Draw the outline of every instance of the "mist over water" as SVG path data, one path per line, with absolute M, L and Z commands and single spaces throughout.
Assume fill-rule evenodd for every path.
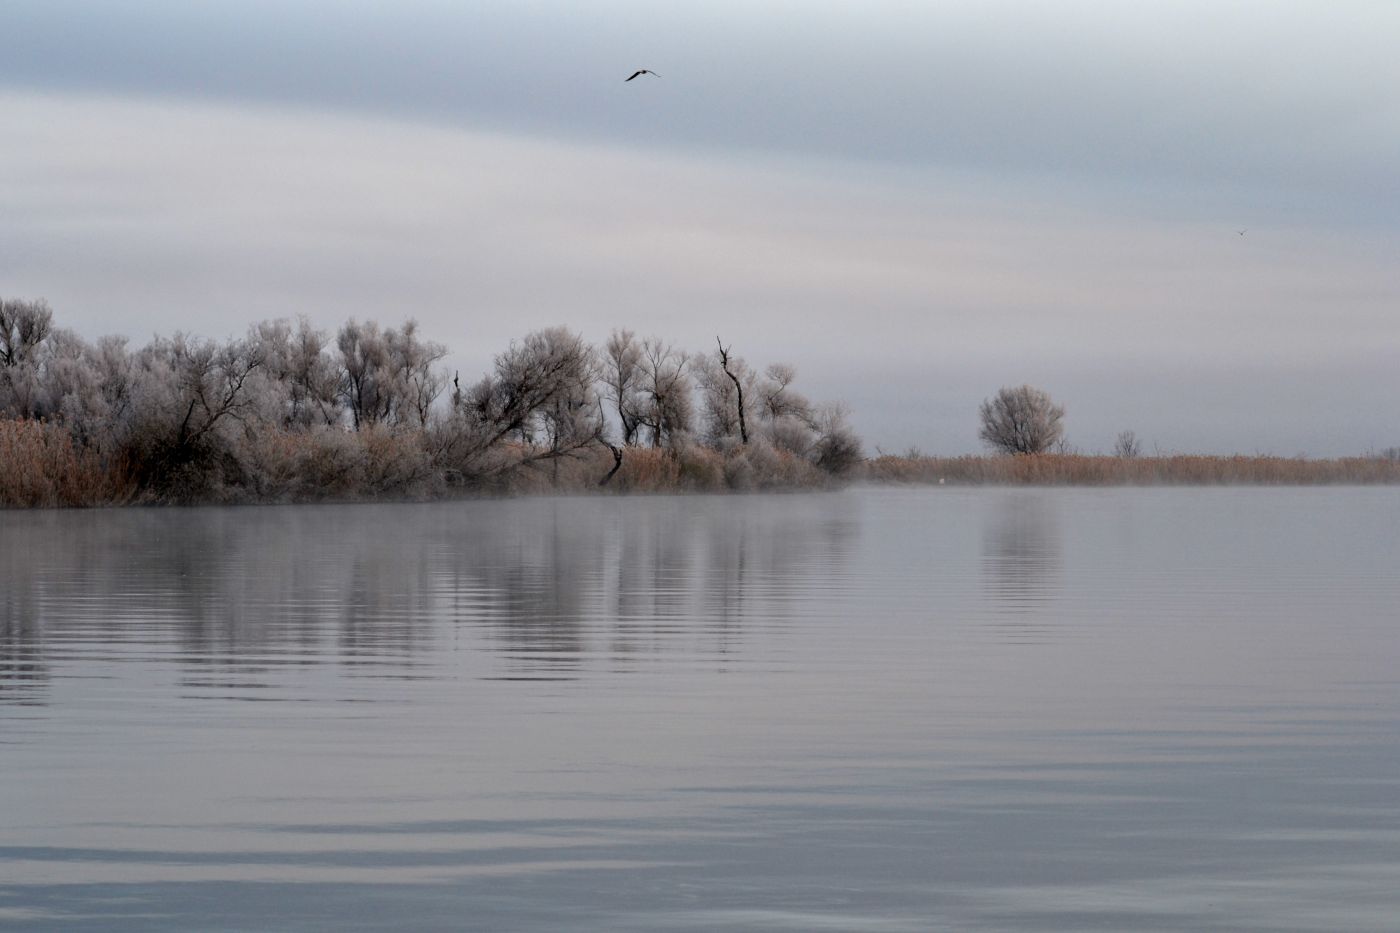
M 856 489 L 835 495 L 542 499 L 416 505 L 0 513 L 0 928 L 31 929 L 790 929 L 1391 929 L 1400 910 L 1400 632 L 1400 497 L 1394 489 L 923 489 Z

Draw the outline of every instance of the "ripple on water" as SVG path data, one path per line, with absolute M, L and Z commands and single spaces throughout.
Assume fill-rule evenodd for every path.
M 1400 908 L 1400 688 L 1394 606 L 1400 605 L 1400 497 L 1388 489 L 937 490 L 861 489 L 834 495 L 535 500 L 418 505 L 0 514 L 0 927 L 70 929 L 432 928 L 449 929 L 1390 929 Z

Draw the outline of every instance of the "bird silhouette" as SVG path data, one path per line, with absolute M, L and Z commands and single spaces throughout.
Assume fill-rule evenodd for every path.
M 1242 229 L 1237 231 L 1237 232 L 1239 236 L 1243 236 L 1247 233 L 1247 229 Z
M 624 81 L 624 83 L 628 82 L 643 74 L 648 74 L 659 77 L 657 73 L 648 69 L 640 69 L 635 72 Z

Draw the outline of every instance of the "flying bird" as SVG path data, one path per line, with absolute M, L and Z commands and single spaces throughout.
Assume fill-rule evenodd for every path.
M 1242 229 L 1237 231 L 1237 232 L 1239 236 L 1243 236 L 1247 233 L 1247 229 Z
M 625 79 L 624 83 L 628 82 L 643 74 L 648 74 L 659 77 L 657 73 L 648 69 L 640 69 L 635 72 L 629 77 Z

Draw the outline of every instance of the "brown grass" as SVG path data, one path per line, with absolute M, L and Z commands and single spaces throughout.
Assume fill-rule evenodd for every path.
M 677 490 L 680 486 L 681 466 L 679 458 L 670 450 L 655 448 L 633 447 L 625 449 L 622 467 L 609 485 L 621 492 L 657 492 Z
M 362 431 L 254 432 L 240 442 L 235 463 L 211 491 L 182 497 L 149 484 L 138 485 L 139 465 L 79 445 L 62 425 L 37 421 L 0 419 L 0 507 L 85 507 L 147 502 L 298 502 L 379 499 L 424 499 L 466 495 L 576 493 L 645 494 L 829 488 L 836 481 L 801 457 L 763 443 L 717 449 L 694 444 L 672 449 L 626 448 L 621 468 L 605 487 L 598 484 L 615 463 L 609 450 L 597 445 L 557 459 L 541 458 L 541 450 L 510 443 L 490 451 L 464 475 L 433 462 L 429 437 L 422 432 L 373 428 Z M 854 478 L 876 482 L 969 485 L 1287 485 L 1400 483 L 1400 458 L 1374 457 L 1313 460 L 1303 458 L 1183 456 L 1131 458 L 1046 454 L 1023 456 L 904 457 L 883 456 L 867 461 Z
M 721 450 L 695 445 L 675 450 L 638 447 L 626 449 L 623 465 L 610 485 L 618 492 L 655 493 L 682 492 L 708 492 L 824 488 L 832 485 L 832 479 L 805 460 L 789 452 L 762 445 Z
M 122 463 L 104 463 L 96 452 L 76 447 L 68 431 L 60 426 L 39 421 L 0 419 L 0 507 L 73 507 L 126 504 L 134 499 L 137 490 L 129 472 Z
M 975 485 L 1224 485 L 1228 484 L 1257 485 L 1384 484 L 1400 483 L 1400 461 L 1367 457 L 1311 459 L 1264 456 L 1205 456 L 1185 455 L 1126 459 L 1110 456 L 1044 454 L 1020 456 L 909 457 L 883 456 L 866 461 L 863 479 L 876 482 Z

